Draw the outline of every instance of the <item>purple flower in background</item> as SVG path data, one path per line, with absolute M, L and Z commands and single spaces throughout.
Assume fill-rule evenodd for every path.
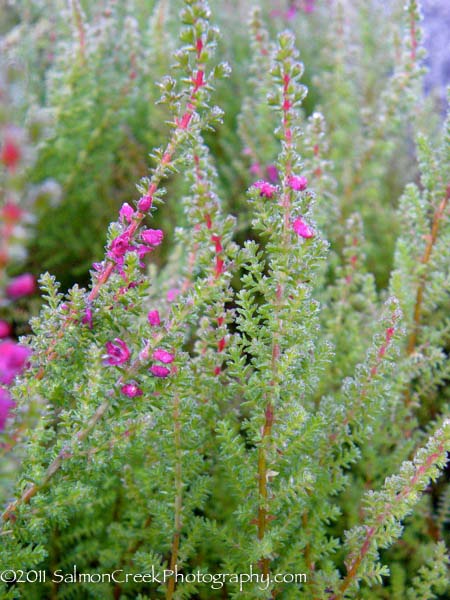
M 11 332 L 11 326 L 6 321 L 2 320 L 0 320 L 0 338 L 4 338 L 9 336 Z
M 268 178 L 269 179 L 271 183 L 277 183 L 279 178 L 278 170 L 276 166 L 272 164 L 271 164 L 267 166 L 266 170 Z
M 13 279 L 6 288 L 6 294 L 9 298 L 13 299 L 17 299 L 21 297 L 29 295 L 35 292 L 36 288 L 36 284 L 34 276 L 28 273 L 26 273 Z
M 169 302 L 173 302 L 177 297 L 180 294 L 180 290 L 176 288 L 171 288 L 167 293 L 167 301 Z
M 158 310 L 154 310 L 149 312 L 147 317 L 148 321 L 151 326 L 158 326 L 161 324 L 160 317 Z
M 0 387 L 0 432 L 3 431 L 5 423 L 9 415 L 10 411 L 15 405 L 8 391 Z
M 9 385 L 13 380 L 15 376 L 21 373 L 31 353 L 30 349 L 11 341 L 5 341 L 0 344 L 0 383 L 2 384 Z

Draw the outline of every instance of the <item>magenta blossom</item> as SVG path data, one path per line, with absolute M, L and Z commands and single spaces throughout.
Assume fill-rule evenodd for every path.
M 4 338 L 9 336 L 11 332 L 11 329 L 10 324 L 3 320 L 0 320 L 0 338 Z
M 122 259 L 125 254 L 130 248 L 130 237 L 128 231 L 126 231 L 112 240 L 108 254 L 108 256 L 117 262 L 122 262 L 121 258 Z
M 306 177 L 300 176 L 291 176 L 288 180 L 288 184 L 293 190 L 298 191 L 303 191 L 307 188 L 308 182 Z
M 298 10 L 295 5 L 291 5 L 293 6 L 290 6 L 285 14 L 285 18 L 288 20 L 293 20 L 297 14 L 297 10 Z
M 262 172 L 261 167 L 259 163 L 254 163 L 250 166 L 249 171 L 252 175 L 257 175 L 255 176 L 261 175 Z
M 21 373 L 31 353 L 30 349 L 8 340 L 0 343 L 0 383 L 2 384 L 9 385 L 13 380 L 15 376 Z
M 153 360 L 159 361 L 168 364 L 172 363 L 174 360 L 174 355 L 162 349 L 156 349 L 153 354 Z
M 119 212 L 120 219 L 124 222 L 126 221 L 130 224 L 134 216 L 134 211 L 132 207 L 127 203 L 124 203 L 121 208 Z
M 253 184 L 253 186 L 260 190 L 260 195 L 261 197 L 272 198 L 275 193 L 277 190 L 276 186 L 273 185 L 263 180 L 260 180 Z
M 269 179 L 271 183 L 275 183 L 278 181 L 279 175 L 278 170 L 276 166 L 272 164 L 271 164 L 266 167 L 266 172 Z
M 36 288 L 36 284 L 34 276 L 28 273 L 26 273 L 13 279 L 6 288 L 6 294 L 9 298 L 13 299 L 17 299 L 21 297 L 29 295 L 35 292 Z
M 105 362 L 106 364 L 115 366 L 123 364 L 129 360 L 131 355 L 130 351 L 127 345 L 123 340 L 119 338 L 115 338 L 113 342 L 106 342 L 106 349 L 108 353 L 108 357 Z
M 160 245 L 163 239 L 164 235 L 162 231 L 153 229 L 149 229 L 141 231 L 141 237 L 144 242 L 152 246 L 156 246 Z
M 14 407 L 15 405 L 8 391 L 3 388 L 0 388 L 0 432 L 3 431 L 5 423 L 8 417 L 9 417 L 10 409 Z
M 148 313 L 147 317 L 148 321 L 151 326 L 158 326 L 161 324 L 160 317 L 158 310 L 153 310 Z
M 172 288 L 168 290 L 167 295 L 167 301 L 169 302 L 173 302 L 181 292 L 179 289 L 175 288 Z
M 293 230 L 301 237 L 307 239 L 314 237 L 314 232 L 306 222 L 301 218 L 297 218 L 293 224 Z
M 153 365 L 149 370 L 155 377 L 164 378 L 166 378 L 170 373 L 170 369 L 166 367 L 158 365 Z
M 141 197 L 137 204 L 138 210 L 142 212 L 146 212 L 151 208 L 153 200 L 151 196 L 146 195 L 146 196 Z
M 93 318 L 92 309 L 88 306 L 85 311 L 85 313 L 82 319 L 82 324 L 84 324 L 88 325 L 89 329 L 93 329 Z
M 121 392 L 125 395 L 131 398 L 137 397 L 143 395 L 143 392 L 138 386 L 135 382 L 129 382 L 121 387 Z
M 143 268 L 145 265 L 142 259 L 149 253 L 152 252 L 153 248 L 149 246 L 141 244 L 131 248 L 137 252 L 139 259 L 139 265 Z

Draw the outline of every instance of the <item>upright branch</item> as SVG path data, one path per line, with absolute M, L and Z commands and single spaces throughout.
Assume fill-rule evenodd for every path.
M 184 90 L 178 95 L 175 91 L 176 82 L 172 78 L 168 77 L 162 82 L 163 100 L 168 102 L 170 107 L 175 111 L 171 138 L 163 151 L 154 153 L 157 163 L 150 179 L 142 181 L 148 187 L 142 189 L 143 195 L 137 204 L 137 209 L 130 223 L 117 239 L 112 240 L 94 286 L 88 296 L 88 302 L 92 303 L 98 295 L 101 289 L 108 281 L 126 250 L 135 238 L 141 224 L 155 201 L 160 199 L 163 192 L 159 189 L 161 182 L 175 166 L 175 154 L 188 137 L 187 132 L 191 129 L 195 114 L 205 98 L 200 93 L 207 85 L 207 77 L 205 73 L 205 63 L 214 44 L 214 37 L 208 34 L 211 30 L 207 28 L 207 21 L 209 14 L 207 3 L 200 1 L 188 3 L 182 16 L 184 22 L 187 26 L 185 32 L 190 43 L 179 51 L 178 56 L 179 63 L 188 69 L 190 85 L 188 89 Z M 192 55 L 194 66 L 189 64 Z
M 269 476 L 268 453 L 280 391 L 279 361 L 281 352 L 280 339 L 284 337 L 285 323 L 282 311 L 287 299 L 286 283 L 289 277 L 289 249 L 292 244 L 292 231 L 307 239 L 313 236 L 313 232 L 300 217 L 292 223 L 292 201 L 294 193 L 306 190 L 307 182 L 305 178 L 295 174 L 295 169 L 300 167 L 300 159 L 296 152 L 296 142 L 299 132 L 293 124 L 298 117 L 300 104 L 305 94 L 305 88 L 299 83 L 304 67 L 297 61 L 298 53 L 294 45 L 294 37 L 286 32 L 279 36 L 279 44 L 274 53 L 272 75 L 277 91 L 269 100 L 272 107 L 281 114 L 281 127 L 278 132 L 282 147 L 278 162 L 278 167 L 282 178 L 281 191 L 265 181 L 256 182 L 255 186 L 260 192 L 260 196 L 268 198 L 277 197 L 281 220 L 281 235 L 277 245 L 279 256 L 271 265 L 271 280 L 273 288 L 270 300 L 273 306 L 273 335 L 270 350 L 270 366 L 271 376 L 265 398 L 264 419 L 258 453 L 258 484 L 259 502 L 257 520 L 257 538 L 262 541 L 266 535 L 268 524 L 271 519 L 269 508 Z M 260 566 L 263 574 L 268 576 L 270 565 L 269 557 L 261 557 Z
M 407 353 L 409 355 L 413 353 L 416 347 L 422 316 L 422 308 L 427 279 L 427 267 L 432 255 L 433 249 L 438 238 L 440 226 L 450 199 L 450 184 L 448 184 L 445 191 L 445 194 L 434 213 L 431 225 L 431 229 L 424 252 L 420 260 L 421 265 L 423 265 L 423 270 L 417 288 L 416 296 L 413 315 L 413 327 L 408 340 Z M 409 399 L 406 403 L 409 404 Z
M 403 463 L 399 475 L 387 478 L 386 482 L 382 490 L 377 492 L 368 492 L 365 497 L 367 508 L 366 526 L 357 526 L 348 533 L 348 544 L 351 549 L 346 560 L 347 573 L 337 592 L 331 596 L 329 600 L 340 600 L 345 597 L 348 589 L 360 579 L 363 566 L 367 561 L 377 559 L 377 548 L 387 546 L 400 535 L 401 529 L 395 527 L 411 510 L 427 485 L 438 477 L 440 468 L 444 467 L 446 460 L 446 455 L 450 448 L 450 422 L 448 418 L 433 434 L 425 447 L 418 450 L 412 462 Z

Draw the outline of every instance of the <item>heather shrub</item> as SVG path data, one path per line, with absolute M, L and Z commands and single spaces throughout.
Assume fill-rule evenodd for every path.
M 54 18 L 62 47 L 46 74 L 50 104 L 61 107 L 25 181 L 26 186 L 50 176 L 60 183 L 64 198 L 58 207 L 43 206 L 33 259 L 44 262 L 45 247 L 62 248 L 58 269 L 76 256 L 78 268 L 95 257 L 87 284 L 64 290 L 51 273 L 40 276 L 44 307 L 30 322 L 32 333 L 6 349 L 1 369 L 2 447 L 0 586 L 2 598 L 287 598 L 324 599 L 445 598 L 448 591 L 446 546 L 449 493 L 445 470 L 449 442 L 448 395 L 449 120 L 440 125 L 439 114 L 421 92 L 420 16 L 416 1 L 409 2 L 402 13 L 394 2 L 389 15 L 368 3 L 260 3 L 243 22 L 244 6 L 196 0 L 153 3 L 85 5 L 75 1 Z M 110 215 L 100 201 L 105 193 L 120 209 L 108 228 L 103 258 L 101 226 Z M 143 170 L 150 145 L 152 167 L 133 193 L 131 178 Z M 39 4 L 34 2 L 27 28 L 40 22 Z M 327 34 L 321 51 L 312 23 Z M 13 360 L 12 346 L 22 348 L 21 361 Z

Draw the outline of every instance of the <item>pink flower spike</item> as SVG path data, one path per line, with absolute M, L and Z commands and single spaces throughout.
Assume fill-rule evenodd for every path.
M 6 340 L 6 341 L 0 343 L 0 384 L 8 385 L 11 384 L 16 375 L 20 374 L 24 368 L 31 353 L 31 350 L 14 342 Z
M 164 378 L 166 378 L 170 373 L 170 369 L 166 367 L 158 365 L 153 365 L 149 370 L 155 377 Z
M 6 294 L 9 298 L 13 299 L 17 299 L 24 296 L 30 295 L 36 291 L 36 284 L 34 276 L 28 273 L 26 273 L 13 279 L 7 287 L 6 290 Z
M 306 177 L 300 176 L 291 176 L 288 180 L 288 184 L 293 190 L 298 191 L 303 191 L 307 188 L 308 182 Z
M 314 237 L 314 232 L 302 218 L 298 218 L 294 221 L 293 225 L 293 229 L 298 235 L 300 237 L 307 239 Z
M 171 288 L 167 293 L 167 301 L 169 302 L 173 302 L 181 292 L 179 289 L 175 288 Z
M 2 320 L 0 320 L 0 338 L 4 338 L 9 336 L 11 333 L 11 326 L 6 321 Z
M 149 229 L 141 231 L 141 237 L 143 241 L 147 244 L 154 246 L 160 245 L 163 239 L 164 235 L 162 231 L 153 229 Z
M 153 360 L 162 362 L 166 364 L 171 364 L 174 360 L 174 355 L 162 349 L 156 349 L 153 354 L 152 359 L 153 357 Z
M 144 213 L 148 211 L 152 206 L 153 199 L 152 196 L 146 195 L 142 196 L 138 202 L 137 206 L 139 211 Z
M 122 222 L 126 222 L 131 223 L 134 216 L 134 211 L 132 207 L 127 203 L 124 203 L 121 208 L 119 212 L 120 220 L 121 218 Z
M 275 193 L 277 189 L 276 186 L 273 185 L 263 180 L 260 180 L 253 184 L 253 186 L 260 190 L 260 195 L 261 197 L 272 198 Z
M 127 345 L 123 340 L 119 338 L 115 338 L 113 342 L 107 342 L 105 346 L 109 357 L 105 360 L 106 364 L 114 366 L 121 365 L 128 361 L 131 355 L 130 351 Z
M 2 432 L 4 428 L 7 418 L 9 417 L 10 409 L 15 407 L 15 404 L 12 399 L 8 391 L 0 387 L 0 432 Z
M 151 326 L 158 326 L 161 324 L 160 317 L 158 310 L 153 310 L 148 313 L 147 317 L 148 321 Z
M 143 395 L 143 392 L 134 381 L 126 384 L 121 387 L 121 392 L 125 395 L 131 398 L 137 397 Z

